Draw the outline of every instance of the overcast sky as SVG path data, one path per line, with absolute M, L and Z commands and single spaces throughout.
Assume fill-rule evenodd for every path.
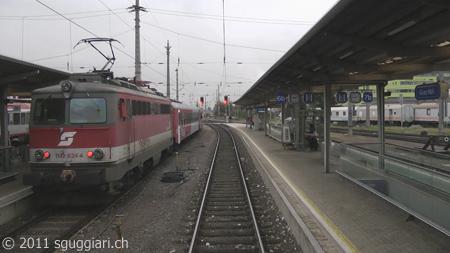
M 139 5 L 147 10 L 141 13 L 141 46 L 142 80 L 153 82 L 151 86 L 166 94 L 166 48 L 167 40 L 170 44 L 170 64 L 171 98 L 175 98 L 176 68 L 180 76 L 178 77 L 180 100 L 186 103 L 196 104 L 200 96 L 205 96 L 209 107 L 216 98 L 216 93 L 219 88 L 221 96 L 230 95 L 230 100 L 236 100 L 243 94 L 318 21 L 335 4 L 337 0 L 224 0 L 140 0 Z M 116 61 L 112 69 L 116 77 L 125 77 L 132 78 L 134 74 L 134 14 L 126 9 L 136 3 L 132 0 L 0 0 L 0 29 L 2 36 L 0 43 L 0 54 L 67 72 L 86 72 L 94 68 L 101 69 L 106 62 L 104 58 L 86 43 L 73 47 L 82 39 L 96 37 L 106 37 L 118 40 L 121 44 L 115 43 L 114 50 Z M 107 55 L 111 57 L 111 53 L 105 42 L 97 46 Z

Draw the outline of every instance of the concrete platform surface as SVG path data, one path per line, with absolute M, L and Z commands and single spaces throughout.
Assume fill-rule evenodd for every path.
M 285 150 L 280 142 L 264 135 L 264 131 L 251 131 L 244 124 L 232 123 L 229 126 L 235 129 L 248 145 L 258 162 L 276 183 L 292 206 L 290 210 L 300 217 L 324 252 L 449 252 L 450 246 L 450 238 L 418 220 L 406 221 L 409 215 L 400 209 L 361 187 L 335 173 L 339 165 L 339 157 L 334 157 L 331 162 L 332 167 L 330 174 L 325 172 L 320 152 Z

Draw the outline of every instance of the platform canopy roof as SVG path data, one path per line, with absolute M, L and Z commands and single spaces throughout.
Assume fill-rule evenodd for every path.
M 32 90 L 54 84 L 61 80 L 69 77 L 70 73 L 65 72 L 49 68 L 23 61 L 0 55 L 0 88 L 5 89 L 8 96 L 30 97 Z
M 450 69 L 450 1 L 442 0 L 341 0 L 302 38 L 250 88 L 235 104 L 246 106 L 259 105 L 275 100 L 275 95 L 280 92 L 313 92 L 322 93 L 325 85 L 331 85 L 333 91 L 349 89 L 353 89 L 360 85 L 378 84 L 397 79 L 410 79 L 415 75 L 438 71 L 446 71 Z

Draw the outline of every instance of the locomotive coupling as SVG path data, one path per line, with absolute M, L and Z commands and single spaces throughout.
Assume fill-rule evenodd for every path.
M 71 170 L 63 170 L 60 176 L 61 180 L 64 182 L 68 183 L 72 183 L 74 180 L 76 176 L 76 175 L 75 171 Z

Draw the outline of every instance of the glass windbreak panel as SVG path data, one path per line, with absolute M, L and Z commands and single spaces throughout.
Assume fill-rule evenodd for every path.
M 417 149 L 394 145 L 390 145 L 386 144 L 386 155 L 390 157 L 396 158 L 401 160 L 415 163 L 418 165 L 441 172 L 445 173 L 450 174 L 450 156 L 443 154 L 438 153 L 425 150 Z
M 432 223 L 441 229 L 450 233 L 450 219 L 448 215 L 443 215 L 450 212 L 450 177 L 448 173 L 426 168 L 419 164 L 409 161 L 401 160 L 396 157 L 406 157 L 403 152 L 410 156 L 419 156 L 414 153 L 407 153 L 408 150 L 401 148 L 391 149 L 391 146 L 385 150 L 396 154 L 395 158 L 387 156 L 381 156 L 363 149 L 341 144 L 340 155 L 340 167 L 339 172 L 383 194 L 386 198 L 414 213 L 422 219 Z
M 75 98 L 70 100 L 69 115 L 69 119 L 70 123 L 76 124 L 95 123 L 102 123 L 106 122 L 106 100 L 103 98 L 81 98 L 75 99 Z
M 44 125 L 48 124 L 53 125 L 63 124 L 65 117 L 65 103 L 64 99 L 54 99 L 48 98 L 46 99 L 37 99 L 35 104 L 35 108 L 33 116 L 33 123 L 37 125 Z
M 340 171 L 342 171 L 356 179 L 363 181 L 364 183 L 369 182 L 373 180 L 379 180 L 381 176 L 379 175 L 384 173 L 379 167 L 379 163 L 380 161 L 378 156 L 364 151 L 359 149 L 355 149 L 350 147 L 342 146 L 340 154 Z

